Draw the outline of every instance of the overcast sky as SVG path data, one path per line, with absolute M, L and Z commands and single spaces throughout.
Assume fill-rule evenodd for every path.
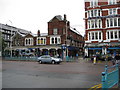
M 48 26 L 47 23 L 48 22 L 55 16 L 58 15 L 62 15 L 62 17 L 65 13 L 67 16 L 67 20 L 70 21 L 70 25 L 75 28 L 83 35 L 84 35 L 84 19 L 83 21 L 84 15 L 84 0 L 0 0 L 0 23 L 7 24 L 20 28 L 31 31 L 32 33 L 36 34 L 38 29 L 42 32 L 40 33 L 47 33 Z

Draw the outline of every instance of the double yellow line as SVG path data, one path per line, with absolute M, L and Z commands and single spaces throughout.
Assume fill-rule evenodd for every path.
M 96 90 L 100 88 L 102 88 L 102 84 L 97 84 L 99 85 L 94 85 L 94 86 L 88 89 L 89 90 Z

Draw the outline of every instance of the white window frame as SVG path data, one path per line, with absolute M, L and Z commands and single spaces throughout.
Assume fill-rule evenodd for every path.
M 90 0 L 90 7 L 94 7 L 98 6 L 98 0 Z
M 108 4 L 110 5 L 118 3 L 117 2 L 117 0 L 108 0 Z
M 107 28 L 120 27 L 119 25 L 119 21 L 118 21 L 120 18 L 120 17 L 116 17 L 114 18 L 107 18 L 106 21 L 106 28 Z M 115 22 L 114 24 L 116 18 L 117 22 L 116 21 L 117 25 L 118 26 L 115 26 Z M 111 25 L 112 22 L 112 27 Z
M 106 34 L 107 38 L 106 38 L 107 40 L 119 40 L 120 37 L 119 37 L 119 32 L 120 30 L 107 30 Z M 114 32 L 112 33 L 113 34 L 113 38 L 111 38 L 111 32 Z M 117 32 L 117 38 L 115 37 L 115 32 Z M 108 36 L 108 33 L 109 33 L 109 36 Z M 110 37 L 108 38 L 108 37 Z
M 88 10 L 87 12 L 87 16 L 88 18 L 91 17 L 103 16 L 102 15 L 102 10 L 100 9 L 95 9 L 91 10 Z M 93 12 L 93 16 L 92 16 L 92 12 Z M 100 16 L 99 14 L 100 12 Z M 95 12 L 96 12 L 96 13 L 95 14 Z
M 50 44 L 61 44 L 61 40 L 60 36 L 54 36 L 50 37 Z M 55 43 L 55 38 L 57 38 L 57 43 Z M 52 37 L 54 41 L 54 43 L 52 43 Z
M 46 37 L 37 37 L 37 45 L 42 45 L 46 45 Z M 40 44 L 38 42 L 38 38 L 39 40 L 43 39 L 43 42 L 40 42 Z
M 115 15 L 119 12 L 117 11 L 118 9 L 117 8 L 113 8 L 109 9 L 109 15 Z M 114 12 L 115 9 L 115 14 Z
M 90 21 L 89 19 L 87 23 L 88 27 L 86 28 L 91 29 L 97 29 L 102 28 L 102 20 L 100 19 L 91 19 Z M 95 27 L 95 23 L 97 26 L 98 27 Z M 93 27 L 92 28 L 92 26 L 93 26 Z M 100 27 L 99 28 L 99 26 L 100 26 Z
M 92 31 L 88 32 L 88 40 L 91 41 L 99 41 L 103 39 L 103 36 L 102 31 Z M 101 32 L 101 39 L 99 36 Z M 97 40 L 96 37 L 96 32 L 97 34 Z M 94 39 L 92 38 L 93 36 L 94 34 Z
M 25 46 L 32 46 L 34 41 L 33 42 L 33 38 L 25 38 L 25 42 Z M 27 39 L 28 41 L 29 42 L 30 39 L 30 43 L 28 43 L 27 43 L 26 42 Z
M 58 34 L 58 29 L 56 28 L 53 29 L 53 34 L 56 35 Z

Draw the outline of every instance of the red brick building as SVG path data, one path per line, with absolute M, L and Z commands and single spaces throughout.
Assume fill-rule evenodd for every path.
M 104 55 L 109 53 L 112 54 L 116 53 L 120 53 L 120 0 L 86 0 L 85 5 L 85 35 L 85 54 L 86 56 L 90 56 L 94 54 L 102 54 Z
M 63 57 L 65 56 L 69 57 L 74 56 L 76 56 L 76 54 L 82 55 L 83 52 L 84 40 L 83 36 L 74 28 L 73 29 L 70 25 L 70 23 L 67 19 L 66 15 L 65 14 L 63 18 L 61 15 L 58 15 L 54 17 L 48 22 L 48 34 L 40 33 L 40 31 L 39 29 L 36 35 L 34 33 L 34 35 L 30 33 L 25 36 L 24 37 L 24 45 L 22 46 L 17 47 L 13 46 L 16 47 L 13 49 L 20 49 L 18 48 L 28 49 L 28 50 L 36 55 L 44 55 L 48 54 L 52 56 L 56 56 L 58 55 Z

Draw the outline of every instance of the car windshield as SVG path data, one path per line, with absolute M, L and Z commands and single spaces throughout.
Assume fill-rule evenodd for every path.
M 41 56 L 41 58 L 50 58 L 50 56 L 48 55 L 43 55 L 45 56 Z

